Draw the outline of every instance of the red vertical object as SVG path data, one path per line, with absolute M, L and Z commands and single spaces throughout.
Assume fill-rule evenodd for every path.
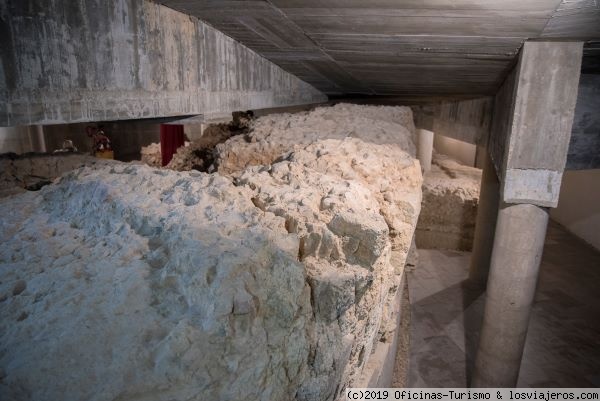
M 174 154 L 179 147 L 184 146 L 185 141 L 183 125 L 171 125 L 161 124 L 160 129 L 160 138 L 162 161 L 162 166 L 166 166 L 171 160 Z

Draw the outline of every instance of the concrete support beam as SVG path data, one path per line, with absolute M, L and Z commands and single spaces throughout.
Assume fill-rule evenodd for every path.
M 417 148 L 417 157 L 419 160 L 423 171 L 427 171 L 431 170 L 431 165 L 433 148 L 434 134 L 433 132 L 423 129 L 418 129 L 417 132 L 418 141 Z
M 481 181 L 480 193 L 473 246 L 469 274 L 470 283 L 475 286 L 485 287 L 487 282 L 494 240 L 499 203 L 500 191 L 500 183 L 491 159 L 487 151 L 481 151 L 483 162 L 483 169 Z
M 0 126 L 67 123 L 195 115 L 204 114 L 207 118 L 229 114 L 233 111 L 323 102 L 327 97 L 308 84 L 255 53 L 243 45 L 195 18 L 146 0 L 50 0 L 41 2 L 36 0 L 7 0 L 0 3 Z
M 498 214 L 486 301 L 483 324 L 471 387 L 516 387 L 527 331 L 530 312 L 535 292 L 539 266 L 542 254 L 548 219 L 548 213 L 546 209 L 527 204 L 510 205 L 504 203 Z
M 556 207 L 562 174 L 565 167 L 575 108 L 583 48 L 583 42 L 526 42 L 521 52 L 518 65 L 506 81 L 496 97 L 495 111 L 492 132 L 491 148 L 493 159 L 502 181 L 502 200 L 507 203 L 527 203 L 548 207 Z
M 533 301 L 548 219 L 547 207 L 557 206 L 562 173 L 565 167 L 578 87 L 582 54 L 582 42 L 526 42 L 521 52 L 518 65 L 505 82 L 496 97 L 489 149 L 501 179 L 500 200 L 502 205 L 498 214 L 492 252 L 483 324 L 472 383 L 473 387 L 516 387 L 531 307 Z M 475 268 L 474 275 L 480 277 L 484 274 Z
M 433 131 L 437 134 L 473 144 L 480 145 L 485 145 L 489 136 L 493 105 L 493 98 L 487 97 L 478 99 L 439 103 L 412 107 L 415 118 L 415 126 Z

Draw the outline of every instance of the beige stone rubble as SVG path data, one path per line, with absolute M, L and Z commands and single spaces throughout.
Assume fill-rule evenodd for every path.
M 424 174 L 423 191 L 423 204 L 416 231 L 416 243 L 419 248 L 431 248 L 467 251 L 471 250 L 474 234 L 481 177 L 481 170 L 476 168 L 463 165 L 448 157 L 440 154 L 435 154 L 432 165 L 432 170 Z
M 414 157 L 415 155 L 414 124 L 410 108 L 404 107 L 376 106 L 363 106 L 348 104 L 340 104 L 333 106 L 319 107 L 311 111 L 294 114 L 276 114 L 264 116 L 253 122 L 251 131 L 247 135 L 235 137 L 217 147 L 218 156 L 217 160 L 218 170 L 226 174 L 242 170 L 248 166 L 269 164 L 286 152 L 293 150 L 295 146 L 307 145 L 318 140 L 329 139 L 343 139 L 347 137 L 359 138 L 366 142 L 384 145 L 395 144 Z
M 151 143 L 150 145 L 142 147 L 140 152 L 141 154 L 141 160 L 143 163 L 153 167 L 158 167 L 159 169 L 162 165 L 162 160 L 160 143 Z
M 15 215 L 2 215 L 1 273 L 0 340 L 3 351 L 0 362 L 5 371 L 1 389 L 7 399 L 115 400 L 231 399 L 236 400 L 291 400 L 307 371 L 308 345 L 307 331 L 311 317 L 310 296 L 303 265 L 297 261 L 298 237 L 286 233 L 283 219 L 262 212 L 253 205 L 247 189 L 233 186 L 227 179 L 213 175 L 156 170 L 147 167 L 120 164 L 95 170 L 86 168 L 67 174 L 58 184 L 45 187 L 42 191 L 9 198 L 1 206 L 15 211 Z M 14 289 L 20 285 L 25 288 L 18 293 Z
M 340 389 L 357 382 L 377 342 L 386 340 L 386 335 L 395 328 L 390 317 L 401 276 L 390 260 L 394 238 L 398 265 L 404 266 L 419 210 L 421 177 L 418 163 L 399 148 L 370 144 L 354 138 L 342 140 L 323 140 L 291 153 L 287 159 L 266 167 L 261 166 L 251 167 L 241 173 L 238 182 L 255 190 L 254 203 L 261 209 L 285 217 L 287 231 L 297 234 L 300 239 L 299 259 L 305 264 L 312 295 L 315 318 L 313 337 L 315 357 L 310 374 L 299 392 L 305 399 L 316 400 L 327 399 L 333 389 L 331 383 L 341 383 Z M 390 237 L 390 227 L 399 235 Z M 383 169 L 387 170 L 387 178 L 383 178 Z

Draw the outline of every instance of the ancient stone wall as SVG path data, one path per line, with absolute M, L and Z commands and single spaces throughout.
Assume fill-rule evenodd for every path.
M 466 251 L 471 251 L 474 235 L 481 177 L 481 170 L 476 168 L 462 165 L 448 157 L 440 154 L 434 154 L 431 171 L 424 173 L 423 192 L 423 201 L 416 232 L 416 244 L 418 248 L 431 249 L 442 249 Z
M 269 116 L 270 135 L 269 144 L 281 151 L 262 163 L 238 163 L 256 149 L 256 142 L 232 138 L 222 147 L 238 156 L 233 162 L 218 154 L 231 173 L 180 172 L 122 163 L 76 170 L 38 192 L 5 198 L 0 204 L 6 210 L 20 205 L 16 214 L 3 216 L 0 255 L 0 313 L 5 317 L 0 324 L 0 365 L 4 370 L 2 390 L 8 399 L 41 396 L 60 399 L 139 400 L 205 399 L 322 401 L 340 399 L 346 387 L 358 383 L 377 343 L 389 341 L 397 320 L 393 312 L 421 203 L 421 171 L 414 156 L 411 127 L 377 125 L 379 108 L 338 106 L 314 111 L 320 118 L 306 114 L 303 121 L 321 121 L 321 131 L 294 129 L 296 143 L 285 135 L 289 127 L 297 127 L 291 115 Z M 328 135 L 332 120 L 346 135 Z M 358 133 L 353 130 L 356 119 L 343 119 L 352 114 L 364 123 Z M 395 111 L 408 119 L 411 110 L 398 107 Z

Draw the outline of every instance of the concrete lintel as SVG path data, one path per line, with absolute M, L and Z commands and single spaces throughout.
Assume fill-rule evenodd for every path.
M 562 172 L 542 169 L 507 169 L 502 186 L 503 199 L 505 203 L 509 203 L 513 204 L 524 203 L 531 204 L 543 207 L 557 207 L 562 177 Z
M 151 1 L 125 0 L 84 0 L 80 1 L 54 0 L 51 8 L 38 5 L 21 6 L 22 0 L 6 0 L 0 8 L 2 63 L 0 67 L 0 126 L 73 123 L 80 122 L 179 117 L 202 114 L 206 117 L 223 116 L 235 111 L 272 107 L 289 106 L 327 101 L 327 97 L 310 85 L 200 20 Z

